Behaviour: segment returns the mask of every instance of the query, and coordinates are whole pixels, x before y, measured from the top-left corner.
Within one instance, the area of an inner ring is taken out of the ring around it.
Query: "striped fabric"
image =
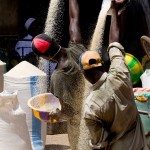
[[[137,58],[131,54],[127,53],[126,52],[125,59],[126,63],[130,71],[132,83],[133,85],[139,82],[140,81],[140,77],[143,73],[143,68],[141,64]]]

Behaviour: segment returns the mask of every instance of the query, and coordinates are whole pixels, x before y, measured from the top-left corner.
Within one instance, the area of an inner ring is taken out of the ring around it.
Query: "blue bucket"
[[[149,115],[145,113],[150,112],[150,100],[149,98],[147,102],[140,102],[136,100],[137,101],[135,101],[140,114],[140,115],[144,129],[145,132],[150,132],[150,117],[147,116]]]

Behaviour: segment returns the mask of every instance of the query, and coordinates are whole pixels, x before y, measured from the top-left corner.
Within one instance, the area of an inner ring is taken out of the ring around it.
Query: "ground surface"
[[[55,135],[47,135],[46,139],[46,143],[45,150],[71,150],[69,145],[68,136],[67,134],[57,134]]]

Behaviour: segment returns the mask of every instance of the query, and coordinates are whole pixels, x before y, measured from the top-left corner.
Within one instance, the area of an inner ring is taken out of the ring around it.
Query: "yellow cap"
[[[87,51],[82,54],[81,55],[79,59],[79,64],[81,69],[86,70],[97,67],[102,66],[102,62],[101,57],[97,51],[90,50],[88,51]]]

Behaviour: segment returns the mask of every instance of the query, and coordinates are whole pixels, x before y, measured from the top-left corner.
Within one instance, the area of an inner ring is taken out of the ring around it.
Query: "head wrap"
[[[52,57],[56,55],[60,49],[60,47],[54,40],[54,39],[47,35],[43,33],[44,34],[41,34],[37,35],[34,39],[33,37],[32,44],[32,50],[39,56],[45,56],[49,57],[50,56]]]
[[[28,18],[25,23],[25,27],[27,31],[31,25],[36,19],[34,18]]]

